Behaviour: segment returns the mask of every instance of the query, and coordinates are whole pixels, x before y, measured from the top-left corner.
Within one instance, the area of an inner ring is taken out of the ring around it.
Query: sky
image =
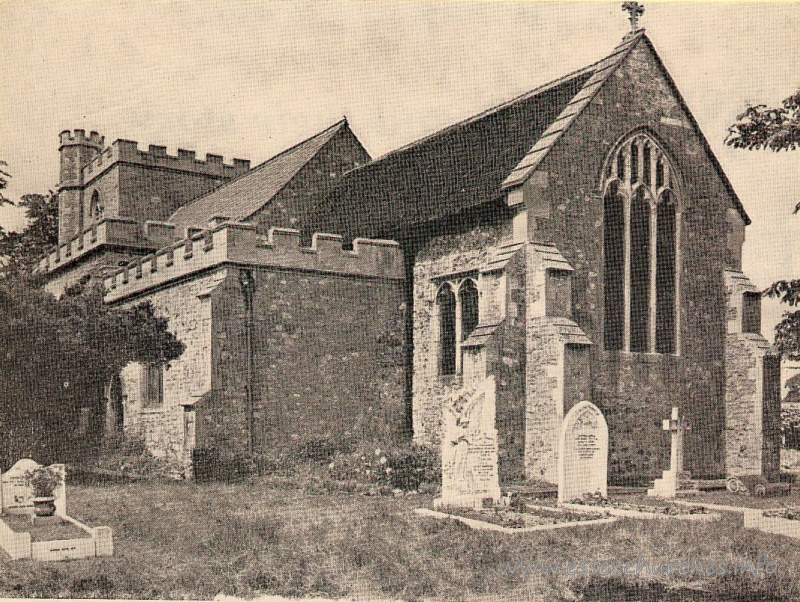
[[[251,159],[253,166],[346,116],[351,127],[374,158],[605,56],[617,45],[630,26],[618,3],[350,1],[318,2],[172,1],[47,2],[0,0],[0,157],[13,177],[6,192],[11,199],[54,188],[58,177],[58,133],[65,129],[97,130],[106,137],[106,145],[119,138],[167,146],[170,155],[180,148],[224,155],[227,163],[234,157]],[[800,153],[734,150],[723,145],[727,127],[750,102],[777,105],[800,85],[800,3],[720,3],[646,2],[641,21],[751,217],[744,253],[744,270],[759,288],[777,279],[800,276],[800,216],[790,212],[800,198]],[[783,307],[765,300],[762,330],[769,340]],[[25,223],[18,209],[2,207],[0,225],[13,231]]]

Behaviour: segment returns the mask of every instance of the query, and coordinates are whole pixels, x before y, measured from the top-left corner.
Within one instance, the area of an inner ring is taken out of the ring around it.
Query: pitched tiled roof
[[[552,147],[591,101],[604,84],[640,41],[644,41],[652,51],[670,85],[686,111],[714,166],[746,224],[751,222],[687,106],[642,29],[625,37],[609,56],[596,63],[536,89],[511,101],[456,124],[388,154],[373,162],[346,174],[337,187],[313,211],[307,227],[354,236],[397,236],[410,226],[457,214],[469,208],[502,198],[505,190],[519,186],[533,173]]]
[[[347,120],[343,119],[322,132],[282,152],[228,183],[178,209],[168,220],[179,228],[192,227],[206,227],[211,218],[216,215],[239,221],[247,219],[269,202],[339,131],[347,125]]]
[[[314,210],[307,225],[310,229],[337,232],[352,236],[386,236],[410,225],[430,221],[501,198],[503,181],[594,72],[593,65],[549,83],[512,100],[392,152],[368,164],[347,173],[339,184]]]

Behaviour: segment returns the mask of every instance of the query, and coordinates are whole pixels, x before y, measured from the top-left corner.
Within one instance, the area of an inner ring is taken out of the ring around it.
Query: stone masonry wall
[[[58,272],[53,275],[47,275],[47,281],[44,288],[56,297],[60,297],[66,289],[80,282],[87,277],[96,278],[101,282],[105,274],[116,269],[121,265],[145,254],[148,250],[142,250],[137,254],[135,249],[128,249],[124,251],[102,249],[80,259],[78,263],[72,265],[67,269]]]
[[[175,210],[189,201],[218,187],[228,180],[201,174],[197,174],[153,168],[141,165],[120,164],[118,179],[119,183],[118,200],[109,197],[106,207],[112,208],[116,205],[118,213],[109,215],[130,218],[143,223],[148,220],[159,221],[166,221]],[[87,203],[91,196],[87,196]]]
[[[440,442],[442,404],[471,382],[494,374],[496,381],[496,420],[499,448],[499,476],[503,483],[524,479],[525,411],[524,405],[525,341],[525,251],[515,253],[502,269],[481,272],[501,248],[512,242],[512,221],[490,221],[430,238],[417,254],[414,270],[413,430],[415,440],[436,446]],[[458,282],[468,275],[477,280],[479,293],[479,326],[497,326],[482,345],[463,351],[463,374],[443,376],[438,375],[438,329],[435,304],[436,293],[443,281]]]
[[[463,387],[462,375],[438,376],[438,326],[436,322],[435,298],[442,281],[438,277],[459,272],[473,272],[472,277],[476,278],[479,271],[499,247],[511,241],[510,224],[478,226],[466,232],[447,234],[429,239],[417,254],[414,269],[414,317],[413,422],[413,429],[415,440],[433,445],[439,445],[441,430],[441,410],[443,401],[453,395]],[[479,300],[479,324],[484,319],[480,311],[484,304]],[[479,281],[479,294],[483,299],[485,294]]]
[[[404,411],[404,321],[402,280],[328,274],[309,271],[276,270],[264,267],[249,270],[255,282],[253,336],[255,350],[254,433],[256,452],[265,453],[312,440],[353,440],[388,441],[399,437]],[[247,453],[247,427],[246,404],[247,388],[246,306],[238,269],[233,269],[213,300],[213,363],[211,395],[198,410],[198,444],[216,448],[224,454]]]
[[[142,366],[132,363],[122,371],[125,429],[144,438],[150,450],[156,455],[170,459],[178,466],[188,466],[191,451],[185,448],[184,406],[193,404],[211,390],[211,356],[212,346],[211,331],[212,303],[211,296],[226,276],[228,270],[223,269],[155,291],[145,297],[153,306],[156,314],[167,319],[169,330],[187,346],[184,353],[163,370],[163,403],[160,407],[144,408],[141,400]],[[121,305],[128,306],[141,302],[143,298],[136,298]]]
[[[722,275],[726,251],[726,215],[732,201],[678,100],[646,44],[639,44],[540,164],[535,177],[525,184],[526,203],[529,209],[529,235],[532,240],[554,243],[572,266],[572,317],[593,343],[591,348],[592,400],[605,414],[610,430],[609,479],[613,482],[634,482],[657,477],[669,464],[668,438],[660,430],[661,420],[669,416],[671,405],[678,405],[694,427],[686,436],[685,467],[698,478],[724,475],[724,337],[725,301]],[[682,182],[679,267],[679,352],[677,356],[603,351],[603,205],[600,187],[603,162],[616,141],[638,127],[645,127],[660,141],[677,166]]]
[[[725,427],[726,467],[727,474],[739,476],[744,475],[761,474],[762,464],[762,401],[763,359],[769,348],[761,335],[755,334],[728,334],[726,344],[726,423]]]

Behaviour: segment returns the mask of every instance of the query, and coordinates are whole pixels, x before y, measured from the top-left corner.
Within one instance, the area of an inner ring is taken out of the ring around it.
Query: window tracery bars
[[[612,153],[604,170],[604,262],[605,308],[604,345],[606,349],[644,352],[677,353],[679,345],[677,303],[680,287],[678,276],[680,225],[680,207],[671,182],[669,161],[659,145],[644,132],[638,132],[625,141]]]
[[[456,298],[450,285],[446,283],[438,290],[436,301],[438,317],[439,334],[438,375],[453,375],[456,371]]]

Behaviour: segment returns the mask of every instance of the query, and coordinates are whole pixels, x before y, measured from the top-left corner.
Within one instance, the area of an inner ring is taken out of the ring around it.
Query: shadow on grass
[[[788,593],[785,583],[779,578],[768,577],[756,583],[741,577],[729,575],[708,584],[705,590],[675,587],[669,587],[663,583],[655,581],[633,581],[618,577],[604,578],[595,576],[582,585],[572,585],[573,593],[584,602],[594,601],[639,602],[773,602],[798,599],[794,597],[787,597]]]

